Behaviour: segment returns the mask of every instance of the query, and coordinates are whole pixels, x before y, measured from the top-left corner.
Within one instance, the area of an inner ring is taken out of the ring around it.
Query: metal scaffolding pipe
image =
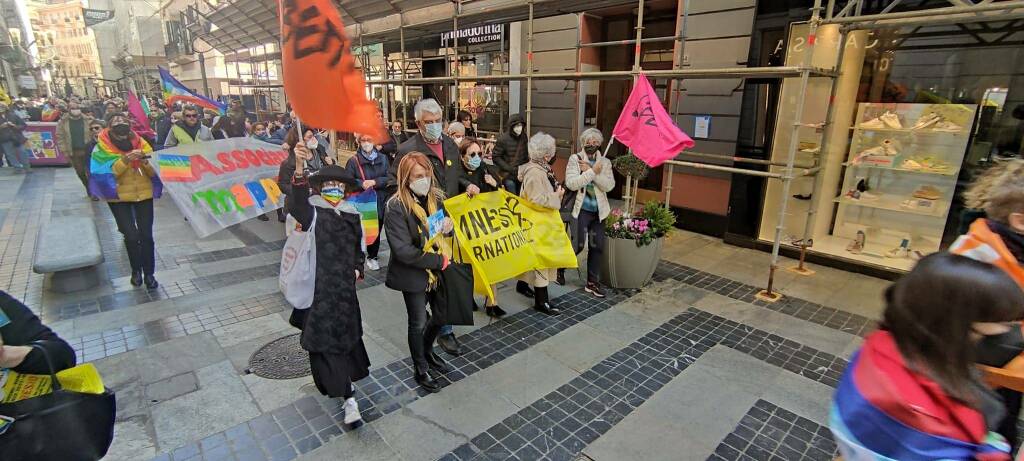
[[[400,25],[399,24],[400,44],[400,61],[401,69],[399,82],[400,81],[402,88],[402,130],[404,131],[408,129],[407,117],[408,107],[408,96],[406,80],[406,58],[404,32],[405,19],[403,13],[399,13]],[[387,84],[385,82],[385,88],[387,88]]]
[[[816,33],[821,22],[822,0],[814,0],[807,38],[808,46],[803,57],[803,65],[804,69],[801,74],[799,91],[797,97],[791,136],[788,148],[788,153],[782,187],[781,201],[772,249],[768,282],[764,295],[773,300],[780,297],[773,291],[774,276],[777,269],[782,236],[784,230],[786,214],[793,177],[793,172],[799,139],[799,131],[803,118],[810,75],[807,69],[813,61],[813,55],[816,48]]]
[[[646,70],[641,72],[651,78],[713,79],[720,78],[776,78],[799,77],[804,70],[817,77],[834,77],[834,72],[818,68],[791,66],[782,66],[778,67],[753,67],[689,69]],[[624,71],[558,72],[523,74],[486,75],[459,77],[427,77],[403,80],[409,84],[424,84],[457,81],[502,81],[536,79],[543,80],[619,80],[632,79],[635,74],[634,70]],[[402,79],[372,80],[373,84],[396,84],[403,83]]]
[[[532,112],[532,97],[533,89],[532,84],[534,73],[533,48],[534,42],[534,0],[528,0],[528,31],[527,72],[526,79],[527,83],[526,118],[525,134],[528,138],[531,134]]]
[[[667,160],[664,164],[672,166],[690,167],[696,169],[701,169],[747,175],[779,179],[783,178],[783,173],[766,172],[711,164],[676,160]]]
[[[931,22],[930,18],[943,19],[950,15],[966,13],[971,14],[977,13],[1005,11],[1024,7],[1024,1],[1008,1],[1006,2],[981,4],[970,6],[957,6],[900,12],[890,12],[882,14],[859,15],[844,17],[835,17],[825,20],[822,24],[860,24],[881,21],[888,21],[909,18],[927,18]],[[983,17],[981,19],[1004,19],[1001,17]]]
[[[600,42],[580,43],[579,47],[605,47],[619,45],[627,45],[636,43],[636,39],[627,39],[621,40]],[[641,43],[650,43],[676,41],[680,39],[680,36],[667,36],[665,37],[654,37],[642,39]]]
[[[717,154],[711,154],[687,151],[680,154],[684,155],[697,156],[697,157],[718,159],[740,163],[745,163],[774,166],[787,166],[786,163],[767,160],[757,159]],[[817,165],[795,165],[796,168],[812,168]]]

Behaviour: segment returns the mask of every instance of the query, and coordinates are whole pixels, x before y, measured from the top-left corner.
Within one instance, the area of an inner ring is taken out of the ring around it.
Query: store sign
[[[83,8],[83,18],[86,26],[89,27],[111,19],[114,17],[114,10],[109,10],[93,9]]]
[[[31,75],[19,75],[18,78],[18,85],[23,89],[33,90],[37,89],[37,85],[35,77]]]
[[[448,31],[441,34],[441,47],[443,48],[456,45],[456,38],[459,45],[471,45],[492,42],[501,40],[504,29],[504,24],[490,24],[488,25],[466,28],[455,31]]]

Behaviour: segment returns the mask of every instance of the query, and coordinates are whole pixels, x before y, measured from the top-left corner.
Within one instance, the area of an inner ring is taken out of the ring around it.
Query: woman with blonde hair
[[[449,255],[451,250],[431,241],[427,218],[443,208],[444,193],[434,177],[432,165],[423,153],[412,152],[402,157],[397,167],[396,180],[397,191],[387,202],[384,223],[385,231],[391,252],[385,285],[402,293],[408,314],[408,342],[414,365],[416,381],[426,390],[433,393],[441,389],[436,377],[448,371],[446,364],[433,350],[434,343],[445,320],[426,314],[427,293],[434,288],[440,271],[446,270],[450,263]],[[452,219],[445,217],[439,230],[444,234],[450,234],[453,229]]]

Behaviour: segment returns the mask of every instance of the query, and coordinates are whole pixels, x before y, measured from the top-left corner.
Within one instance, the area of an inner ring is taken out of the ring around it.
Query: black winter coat
[[[316,263],[315,285],[313,303],[307,312],[300,342],[304,350],[317,353],[346,354],[362,341],[362,324],[356,289],[355,271],[363,273],[364,256],[361,248],[362,234],[359,214],[353,209],[346,211],[340,209],[350,204],[342,202],[337,210],[319,195],[310,196],[310,187],[303,181],[292,185],[292,192],[288,197],[291,213],[304,229],[309,229],[314,217],[314,206],[316,210],[315,240],[316,244]]]
[[[425,292],[428,284],[428,276],[426,270],[441,270],[443,263],[443,257],[437,254],[424,252],[423,247],[428,238],[428,231],[412,212],[406,210],[405,206],[394,196],[387,203],[384,226],[391,252],[385,285],[392,289],[404,292]]]
[[[55,371],[60,371],[75,366],[76,362],[75,352],[68,344],[49,328],[43,324],[35,314],[25,305],[5,292],[0,290],[0,319],[5,317],[9,319],[9,323],[0,327],[0,335],[3,339],[3,344],[11,346],[26,346],[36,342],[44,348],[49,356]],[[17,372],[32,374],[48,374],[50,370],[42,353],[33,349],[19,366],[12,368]]]
[[[528,162],[527,141],[525,129],[525,121],[521,115],[515,113],[510,117],[507,132],[502,134],[497,140],[493,152],[493,159],[499,173],[503,177],[500,179],[516,179],[518,176],[518,170],[520,166]],[[519,137],[513,136],[512,127],[519,123],[524,124],[524,131]]]
[[[434,174],[447,197],[452,197],[459,194],[459,180],[462,170],[461,159],[458,147],[450,137],[442,135],[442,152],[445,159],[443,163],[438,157],[427,145],[421,134],[417,133],[399,146],[394,162],[390,165],[388,173],[388,185],[387,190],[389,195],[393,195],[397,189],[397,169],[402,157],[411,152],[419,152],[427,156],[433,166]]]
[[[479,188],[481,193],[496,191],[497,187],[492,186],[485,181],[485,174],[491,174],[500,187],[500,180],[495,174],[491,173],[485,164],[481,164],[477,169],[470,171],[464,165],[462,176],[460,182],[459,192],[464,193],[470,184],[475,185]]]

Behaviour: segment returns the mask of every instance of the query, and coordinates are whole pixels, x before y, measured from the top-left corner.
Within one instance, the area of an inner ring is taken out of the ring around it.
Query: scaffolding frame
[[[887,6],[878,14],[862,14],[866,0],[813,0],[805,54],[799,66],[686,69],[682,67],[690,0],[678,0],[677,15],[681,15],[674,37],[643,37],[645,0],[637,0],[637,19],[634,39],[601,42],[581,43],[581,31],[577,29],[575,72],[534,72],[534,5],[539,0],[526,0],[520,5],[503,5],[502,10],[527,6],[526,73],[460,76],[458,71],[459,17],[463,15],[463,0],[453,0],[455,12],[452,16],[452,53],[442,56],[447,60],[454,56],[454,64],[444,77],[408,78],[405,42],[406,14],[398,12],[400,52],[399,78],[390,78],[385,60],[384,79],[366,81],[368,85],[384,85],[384,94],[389,94],[390,85],[401,85],[404,99],[408,99],[407,85],[443,83],[452,85],[457,108],[459,82],[526,82],[526,134],[531,134],[533,80],[562,80],[575,82],[576,106],[579,107],[579,82],[585,80],[636,80],[640,74],[655,78],[668,78],[667,96],[669,109],[675,117],[682,79],[798,78],[796,108],[784,162],[750,159],[735,156],[689,152],[680,153],[697,157],[782,168],[777,172],[752,170],[704,162],[672,160],[666,162],[665,207],[670,206],[672,182],[676,166],[767,178],[781,181],[780,205],[773,239],[766,287],[757,295],[762,299],[775,302],[783,296],[774,289],[792,180],[815,175],[812,196],[816,196],[823,185],[820,176],[821,156],[829,139],[830,130],[823,130],[819,154],[813,165],[796,165],[800,130],[804,128],[827,128],[834,120],[834,104],[828,103],[824,122],[814,124],[802,123],[810,77],[831,77],[831,102],[837,90],[835,79],[841,72],[844,44],[849,30],[1010,20],[1024,17],[1024,0],[946,0],[951,6],[894,12],[903,0],[888,0]],[[635,46],[633,69],[626,71],[581,71],[581,51],[585,48],[630,45]],[[830,24],[839,25],[839,55],[833,70],[812,67],[818,28]],[[673,41],[673,67],[668,70],[642,70],[642,43]],[[802,239],[789,244],[800,251],[799,265],[794,271],[808,273],[803,267],[806,253],[811,244],[810,238],[816,207],[808,208]],[[622,197],[628,204],[636,195],[639,182],[628,177]],[[572,126],[574,147],[581,128],[575,115]],[[582,28],[584,11],[577,11],[577,27]],[[402,110],[403,126],[408,127],[406,111]],[[360,24],[358,37],[362,46],[362,28]]]

